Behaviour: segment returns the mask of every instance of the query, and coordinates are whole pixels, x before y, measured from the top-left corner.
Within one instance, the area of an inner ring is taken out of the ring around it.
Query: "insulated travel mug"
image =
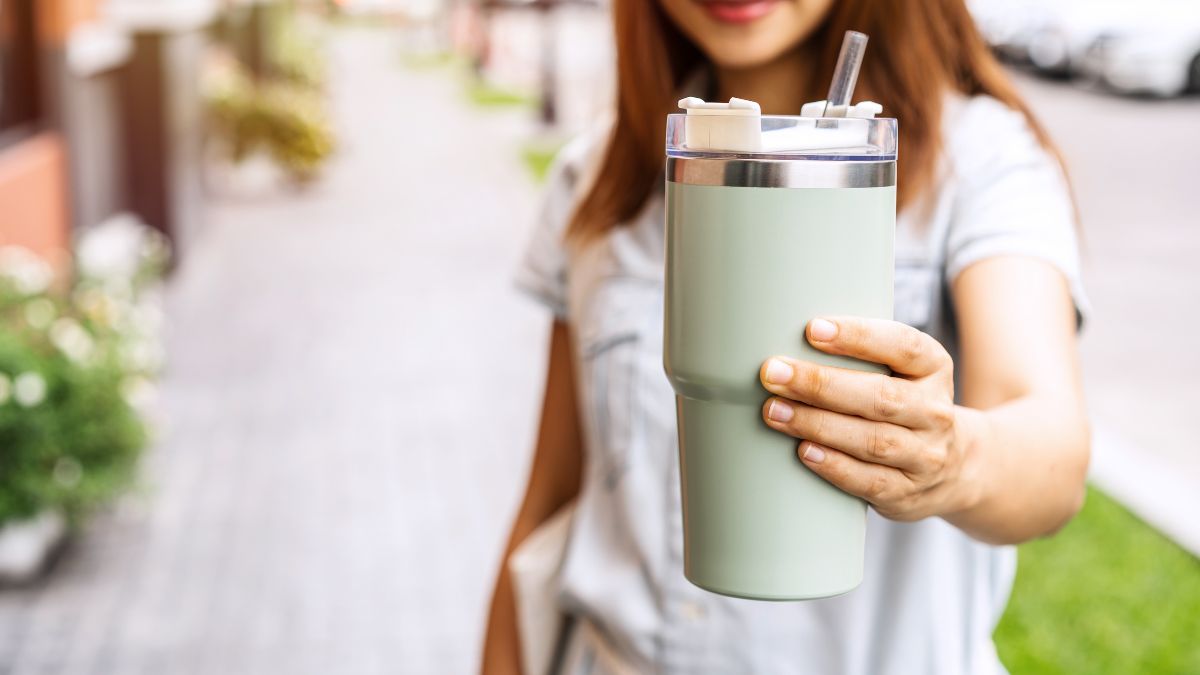
[[[887,372],[885,367],[815,351],[804,338],[805,325],[820,314],[892,318],[897,126],[895,119],[873,119],[877,104],[841,105],[836,116],[760,116],[756,103],[734,99],[727,104],[687,99],[680,102],[689,113],[668,115],[666,158],[666,237],[664,368],[676,393],[685,545],[685,575],[693,584],[718,593],[751,599],[788,600],[826,597],[851,590],[862,581],[866,514],[864,502],[835,488],[808,470],[796,457],[797,440],[767,427],[760,416],[768,395],[757,378],[763,360],[778,353],[838,367]],[[805,105],[805,113],[826,114],[831,103]]]

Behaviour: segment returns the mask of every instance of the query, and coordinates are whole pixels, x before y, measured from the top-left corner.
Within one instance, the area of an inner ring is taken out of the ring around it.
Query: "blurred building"
[[[539,117],[544,127],[553,129],[561,136],[570,136],[589,128],[597,117],[611,110],[614,91],[615,60],[608,0],[450,0],[445,6],[449,24],[447,31],[452,48],[467,58],[480,81],[505,90],[528,93],[539,101]]]
[[[199,227],[203,203],[200,177],[203,130],[200,71],[210,27],[224,14],[253,14],[260,2],[233,0],[0,0],[0,244],[23,245],[53,259],[62,259],[75,231],[95,225],[117,214],[130,213],[167,234],[182,249]]]
[[[60,3],[8,0],[0,4],[0,243],[23,245],[49,256],[57,256],[67,243],[70,221],[66,140],[56,119],[56,106],[47,83],[51,68],[41,68],[45,56],[64,53],[63,35],[73,25],[84,20],[94,8],[71,7],[69,13]]]

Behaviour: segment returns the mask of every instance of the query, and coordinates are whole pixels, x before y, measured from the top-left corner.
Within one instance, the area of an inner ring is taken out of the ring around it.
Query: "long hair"
[[[955,90],[967,96],[985,94],[1024,114],[1037,139],[1058,158],[1056,149],[980,36],[963,0],[838,0],[823,23],[807,38],[814,49],[812,88],[805,100],[823,99],[822,77],[832,73],[845,30],[856,30],[870,35],[870,45],[856,90],[856,98],[881,103],[887,115],[900,119],[903,148],[898,161],[898,208],[903,208],[932,185],[941,148],[940,127],[944,93]],[[577,207],[568,228],[568,236],[587,239],[635,217],[661,180],[664,161],[663,147],[665,115],[675,111],[677,95],[686,78],[708,63],[706,56],[664,14],[657,0],[612,0],[617,56],[617,117],[598,173]]]

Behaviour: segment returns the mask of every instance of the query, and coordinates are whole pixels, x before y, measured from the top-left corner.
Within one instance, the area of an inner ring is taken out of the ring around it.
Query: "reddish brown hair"
[[[898,206],[903,208],[932,184],[941,142],[940,125],[944,92],[952,89],[967,95],[986,94],[1023,113],[1039,140],[1057,156],[1057,151],[979,34],[963,0],[837,0],[822,25],[808,39],[815,55],[812,82],[818,87],[833,69],[845,30],[858,30],[870,36],[870,45],[856,90],[856,100],[873,100],[882,104],[888,115],[900,119],[903,149],[898,163]],[[581,200],[569,226],[569,236],[587,238],[633,218],[662,179],[665,114],[676,112],[676,98],[685,78],[709,61],[663,12],[656,0],[613,0],[618,81],[616,122],[596,180]],[[824,92],[814,88],[804,100],[824,99]]]

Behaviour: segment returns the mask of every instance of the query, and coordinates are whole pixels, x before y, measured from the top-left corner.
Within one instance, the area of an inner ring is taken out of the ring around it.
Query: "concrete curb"
[[[1180,471],[1157,454],[1142,449],[1098,425],[1094,425],[1093,456],[1089,474],[1092,482],[1115,498],[1141,518],[1194,555],[1200,556],[1200,491],[1194,477]]]

